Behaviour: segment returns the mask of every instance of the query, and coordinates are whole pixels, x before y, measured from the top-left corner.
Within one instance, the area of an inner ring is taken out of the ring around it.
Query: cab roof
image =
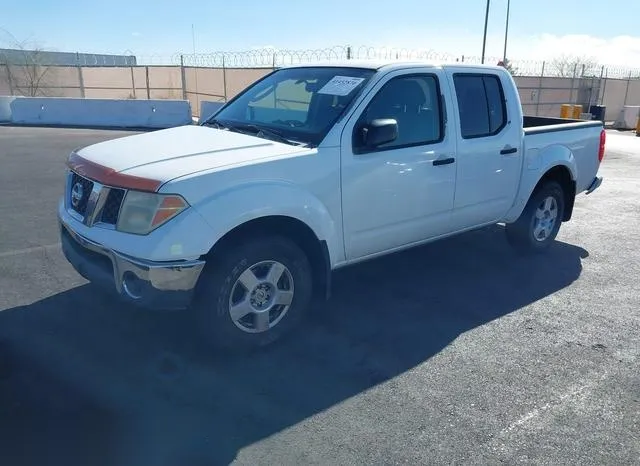
[[[381,60],[377,59],[365,60],[345,60],[325,61],[309,62],[282,66],[281,68],[314,67],[334,67],[353,68],[368,69],[380,71],[392,71],[395,69],[404,69],[416,67],[428,67],[445,69],[449,68],[490,69],[494,69],[504,70],[502,66],[494,65],[455,62],[457,63],[441,63],[423,60]]]

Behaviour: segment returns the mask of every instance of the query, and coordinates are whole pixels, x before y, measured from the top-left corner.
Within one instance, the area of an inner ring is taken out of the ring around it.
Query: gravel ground
[[[545,257],[525,258],[513,254],[497,225],[337,272],[333,297],[299,334],[260,354],[233,357],[209,353],[192,341],[188,321],[180,314],[155,314],[122,306],[90,286],[72,270],[61,255],[55,214],[57,199],[62,194],[64,158],[73,148],[131,133],[111,131],[0,127],[0,322],[0,465],[90,465],[328,464],[431,464],[435,463],[634,464],[640,463],[640,239],[640,138],[610,131],[602,187],[592,195],[578,197],[573,220],[563,225],[557,243]]]

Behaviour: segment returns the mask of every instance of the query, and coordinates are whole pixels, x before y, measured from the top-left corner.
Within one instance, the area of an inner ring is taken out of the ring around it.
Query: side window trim
[[[484,95],[487,107],[487,112],[490,111],[489,99],[486,87],[485,78],[494,78],[497,82],[500,95],[500,103],[502,110],[503,120],[500,126],[492,132],[469,136],[462,135],[462,126],[460,120],[460,135],[462,139],[476,139],[496,136],[504,130],[509,120],[507,113],[506,99],[505,97],[503,85],[499,75],[491,73],[466,73],[458,72],[453,74],[454,84],[454,90],[456,94],[456,99],[458,99],[458,90],[455,84],[455,78],[459,76],[462,77],[472,77],[481,78],[484,91]],[[459,105],[458,103],[458,119],[461,120]],[[488,112],[489,130],[491,123],[491,118]]]
[[[397,75],[387,80],[375,93],[360,113],[353,127],[351,138],[352,152],[357,155],[381,152],[400,149],[436,144],[441,143],[445,138],[445,130],[444,117],[446,109],[444,100],[442,96],[442,89],[439,76],[436,73],[422,72]],[[402,144],[370,149],[355,145],[356,136],[356,132],[362,123],[367,112],[371,104],[385,87],[394,80],[410,78],[432,78],[435,84],[435,90],[436,104],[438,108],[437,116],[438,120],[439,138],[431,141],[423,141],[416,143]]]

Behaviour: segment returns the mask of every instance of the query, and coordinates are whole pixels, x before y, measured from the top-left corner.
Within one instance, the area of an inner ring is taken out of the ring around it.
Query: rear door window
[[[506,108],[502,86],[499,77],[495,75],[469,74],[458,74],[453,76],[459,110],[461,135],[465,139],[491,136],[499,133],[506,124]]]

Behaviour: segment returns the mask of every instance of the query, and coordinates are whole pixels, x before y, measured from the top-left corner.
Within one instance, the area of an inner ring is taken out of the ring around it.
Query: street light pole
[[[485,58],[486,43],[487,33],[488,20],[489,14],[490,0],[486,0],[486,8],[485,19],[484,30],[483,41],[482,52],[481,63],[484,64]]]
[[[509,26],[510,6],[510,0],[507,0],[507,13],[506,20],[505,33],[504,44],[503,61],[506,65],[507,56],[507,52],[508,30]]]

